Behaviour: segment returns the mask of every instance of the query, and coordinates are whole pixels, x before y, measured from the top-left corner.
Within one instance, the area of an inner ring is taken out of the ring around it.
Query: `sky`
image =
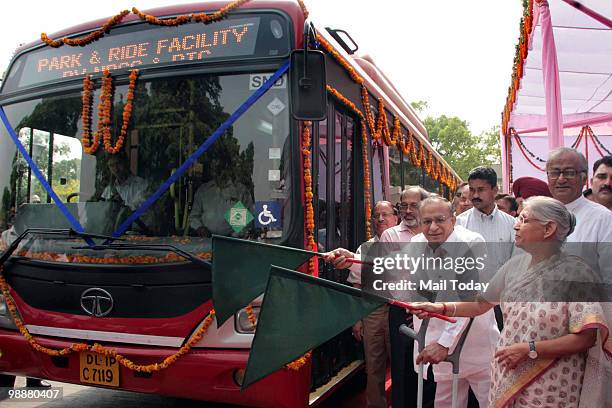
[[[515,45],[518,41],[522,4],[522,0],[381,0],[375,1],[353,0],[305,0],[311,19],[317,28],[331,27],[347,31],[360,47],[357,53],[369,54],[407,101],[428,101],[429,109],[420,116],[456,116],[468,122],[471,130],[477,134],[499,124],[511,77]],[[0,49],[0,73],[5,70],[15,49],[21,44],[37,40],[42,32],[51,33],[88,21],[109,17],[134,6],[142,10],[175,4],[198,3],[186,0],[146,0],[126,1],[56,0],[51,2],[11,1],[3,3],[3,22],[0,26],[2,45]]]

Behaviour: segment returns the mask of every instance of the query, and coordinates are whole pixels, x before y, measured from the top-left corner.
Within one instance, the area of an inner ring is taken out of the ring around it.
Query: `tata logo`
[[[113,299],[109,292],[100,288],[90,288],[83,292],[80,299],[81,307],[87,314],[96,317],[102,317],[108,315],[113,308]]]

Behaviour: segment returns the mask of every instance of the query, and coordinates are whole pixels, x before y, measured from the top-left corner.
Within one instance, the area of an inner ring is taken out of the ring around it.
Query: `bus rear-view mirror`
[[[298,120],[325,120],[327,109],[326,84],[325,57],[324,52],[313,50],[308,50],[306,54],[304,50],[296,50],[292,52],[290,60],[290,85],[291,111],[294,118]]]

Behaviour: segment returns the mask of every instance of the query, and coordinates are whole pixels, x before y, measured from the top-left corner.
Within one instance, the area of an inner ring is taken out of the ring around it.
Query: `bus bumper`
[[[120,365],[119,385],[117,389],[168,396],[258,407],[307,407],[310,382],[310,364],[306,365],[297,371],[286,369],[282,369],[242,391],[233,378],[236,370],[245,369],[249,351],[240,349],[193,349],[167,368],[150,374],[134,372]],[[0,373],[42,378],[55,381],[86,385],[93,385],[80,382],[80,365],[79,352],[61,357],[52,357],[32,349],[23,336],[18,332],[0,329]],[[110,347],[137,364],[150,364],[158,362],[177,351],[170,348],[118,345]],[[73,342],[42,337],[36,337],[37,342],[43,346],[55,349],[69,347]]]

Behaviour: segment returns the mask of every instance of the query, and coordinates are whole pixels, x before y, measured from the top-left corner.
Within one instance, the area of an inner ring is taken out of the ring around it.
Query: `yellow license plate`
[[[118,387],[119,385],[119,364],[115,357],[102,355],[88,352],[82,352],[80,355],[80,381],[84,383],[88,383],[100,385]]]

